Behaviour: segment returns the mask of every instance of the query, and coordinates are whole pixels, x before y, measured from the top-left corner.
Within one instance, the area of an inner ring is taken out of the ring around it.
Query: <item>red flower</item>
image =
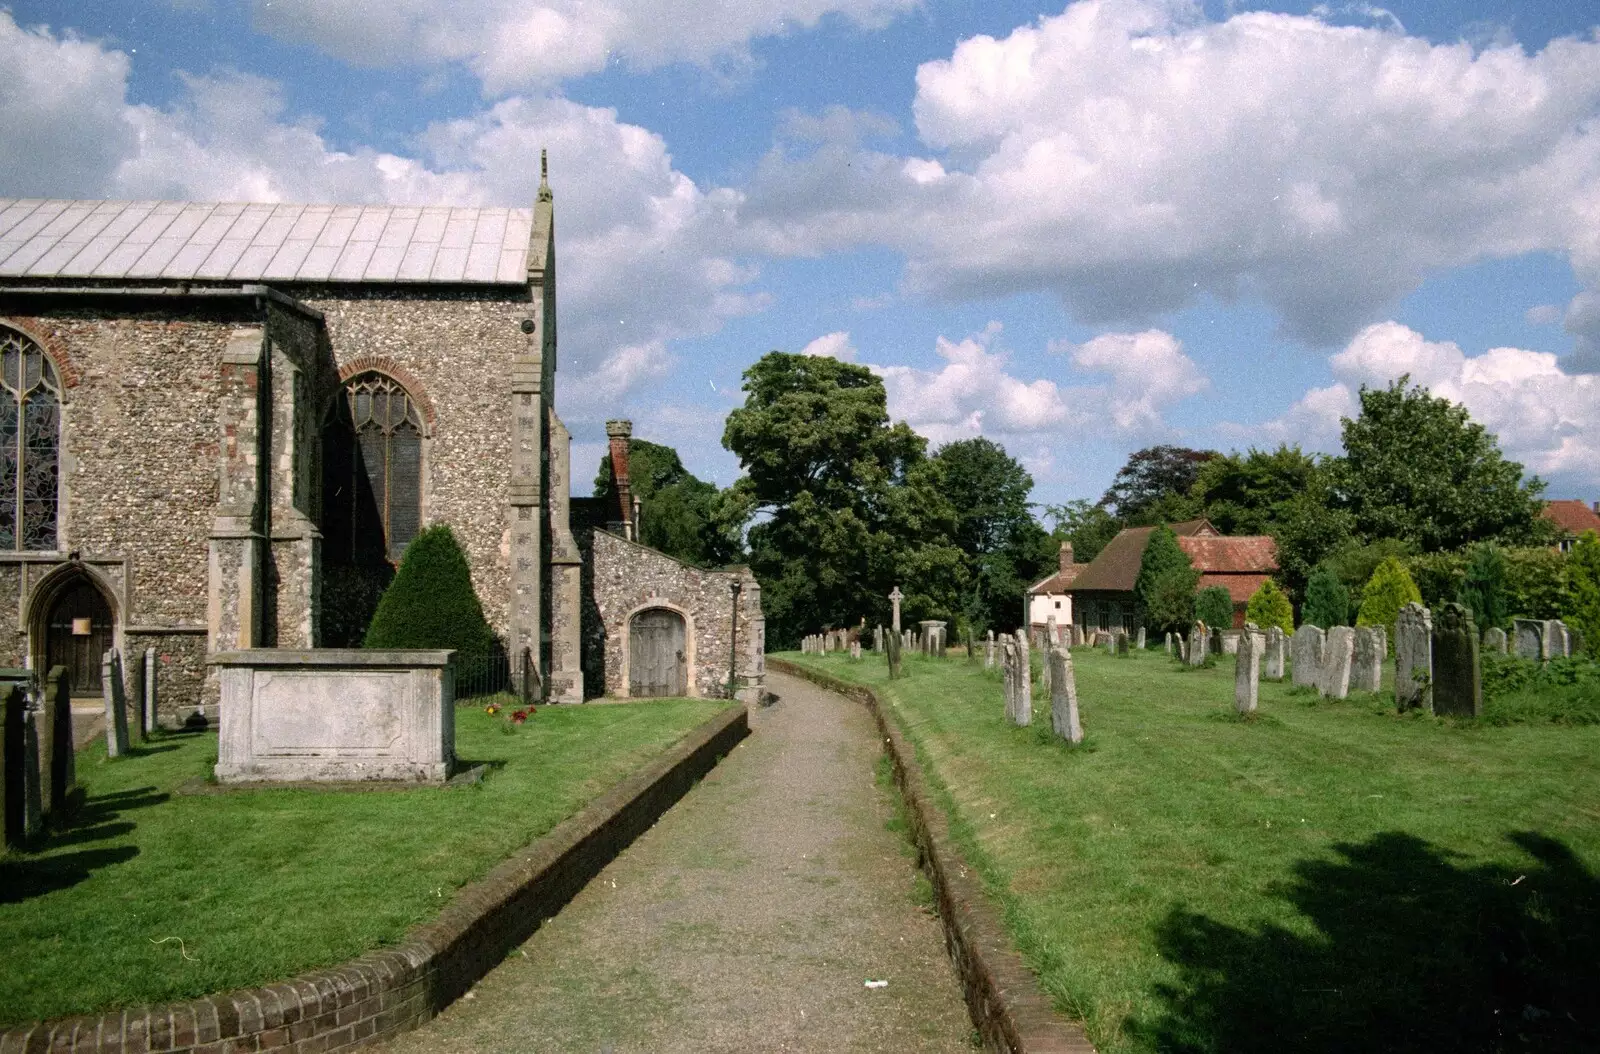
[[[512,718],[513,723],[519,724],[524,723],[528,715],[526,711],[521,710],[513,711]]]

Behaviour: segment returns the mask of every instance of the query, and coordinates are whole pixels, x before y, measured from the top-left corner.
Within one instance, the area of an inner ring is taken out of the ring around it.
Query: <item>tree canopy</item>
[[[1145,547],[1134,586],[1135,597],[1142,611],[1145,625],[1154,632],[1183,632],[1194,619],[1195,589],[1200,577],[1187,553],[1179,546],[1176,535],[1169,526],[1162,524],[1153,530]]]
[[[640,541],[664,553],[700,567],[719,567],[737,562],[742,558],[739,525],[729,525],[722,515],[720,491],[714,484],[700,480],[685,468],[675,448],[633,437],[629,442],[628,458],[631,494],[640,500]],[[607,453],[601,457],[594,488],[595,498],[613,500],[611,455]]]
[[[1157,445],[1134,452],[1116,475],[1111,486],[1100,499],[1100,505],[1110,509],[1125,526],[1180,521],[1194,517],[1199,512],[1190,493],[1204,464],[1217,456],[1217,452],[1199,450],[1169,445]]]
[[[1075,561],[1081,563],[1092,561],[1112,538],[1122,529],[1122,523],[1102,507],[1083,499],[1073,499],[1062,505],[1045,505],[1045,514],[1054,521],[1053,536],[1060,541],[1066,541],[1073,545]]]

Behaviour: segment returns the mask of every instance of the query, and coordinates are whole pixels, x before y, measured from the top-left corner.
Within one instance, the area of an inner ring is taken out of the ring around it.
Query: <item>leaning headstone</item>
[[[1491,627],[1484,632],[1483,642],[1483,652],[1506,655],[1508,650],[1507,641],[1507,636],[1504,630],[1498,627]],[[1397,648],[1398,646],[1398,630],[1397,632]]]
[[[1303,624],[1295,633],[1291,641],[1291,671],[1292,683],[1297,686],[1311,687],[1317,685],[1325,646],[1325,634],[1322,628],[1309,624]]]
[[[1436,714],[1476,717],[1482,712],[1482,690],[1478,636],[1470,609],[1458,604],[1445,603],[1436,614],[1432,634],[1433,666],[1433,709]]]
[[[1032,710],[1032,692],[1031,659],[1026,633],[1019,633],[1016,637],[1016,672],[1014,681],[1016,697],[1014,722],[1021,727],[1031,724]]]
[[[1250,630],[1254,627],[1248,627],[1239,637],[1236,649],[1235,694],[1236,711],[1241,714],[1248,714],[1256,711],[1258,703],[1261,655],[1265,649],[1265,637]]]
[[[1146,649],[1147,639],[1146,628],[1142,624],[1138,629],[1134,647],[1141,652]]]
[[[1204,664],[1208,649],[1209,631],[1204,622],[1198,620],[1192,625],[1188,641],[1188,645],[1186,658],[1189,665],[1198,667]]]
[[[1382,637],[1374,627],[1358,627],[1354,634],[1354,650],[1349,686],[1356,691],[1377,692],[1381,687],[1381,674],[1384,655]]]
[[[129,747],[127,718],[120,655],[113,647],[104,653],[102,661],[102,687],[106,718],[106,744],[107,756],[113,758],[127,754]]]
[[[985,643],[985,660],[984,665],[986,669],[993,668],[995,661],[995,636],[992,629],[987,631]]]
[[[1264,678],[1275,681],[1280,681],[1284,678],[1285,664],[1286,638],[1283,630],[1280,626],[1274,625],[1269,627],[1264,636],[1265,644],[1262,674]]]
[[[1433,651],[1431,614],[1428,609],[1414,602],[1405,605],[1398,613],[1396,625],[1395,652],[1395,692],[1397,709],[1403,712],[1416,706],[1432,712]]]
[[[1515,619],[1514,623],[1515,653],[1518,658],[1540,661],[1549,657],[1546,644],[1547,630],[1545,620],[1523,619]]]
[[[1050,648],[1047,654],[1047,668],[1050,672],[1051,696],[1051,719],[1053,732],[1070,742],[1076,744],[1083,742],[1083,734],[1079,715],[1075,679],[1070,651],[1064,647],[1056,646]]]
[[[1183,637],[1179,635],[1176,639],[1177,656],[1179,660],[1186,663],[1188,659],[1188,641]]]
[[[1348,694],[1354,647],[1354,630],[1347,626],[1335,626],[1328,631],[1323,651],[1323,657],[1318,684],[1319,693],[1324,697],[1343,700]]]

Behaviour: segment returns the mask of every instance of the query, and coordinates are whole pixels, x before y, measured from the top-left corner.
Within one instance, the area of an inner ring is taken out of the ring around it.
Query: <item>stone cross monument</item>
[[[901,625],[900,604],[904,597],[897,585],[889,595],[892,606],[892,628],[897,633],[901,632]]]

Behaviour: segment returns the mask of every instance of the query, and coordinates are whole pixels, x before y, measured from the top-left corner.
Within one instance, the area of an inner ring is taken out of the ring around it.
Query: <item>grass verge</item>
[[[906,678],[888,683],[882,661],[853,662],[842,656],[783,656],[873,687],[912,742],[959,847],[998,901],[1014,940],[1061,1010],[1082,1021],[1100,1051],[1593,1050],[1600,1035],[1593,994],[1600,981],[1600,880],[1600,728],[1533,719],[1508,725],[1397,715],[1381,693],[1334,703],[1280,684],[1262,684],[1260,715],[1244,721],[1232,713],[1232,662],[1186,671],[1156,652],[1118,659],[1082,648],[1073,652],[1087,741],[1075,750],[1049,735],[1047,702],[1035,701],[1036,725],[1018,730],[1004,721],[999,674],[961,660],[906,656]]]
[[[88,798],[70,826],[32,853],[12,853],[0,863],[0,1026],[127,1005],[163,1002],[279,980],[397,942],[409,928],[432,917],[461,888],[675,743],[727,704],[717,700],[654,700],[646,703],[544,708],[519,728],[470,706],[456,713],[457,750],[465,765],[488,764],[484,781],[464,787],[352,791],[269,789],[181,795],[179,788],[207,776],[216,759],[215,734],[164,736],[113,762],[96,746],[78,754],[78,773]]]

